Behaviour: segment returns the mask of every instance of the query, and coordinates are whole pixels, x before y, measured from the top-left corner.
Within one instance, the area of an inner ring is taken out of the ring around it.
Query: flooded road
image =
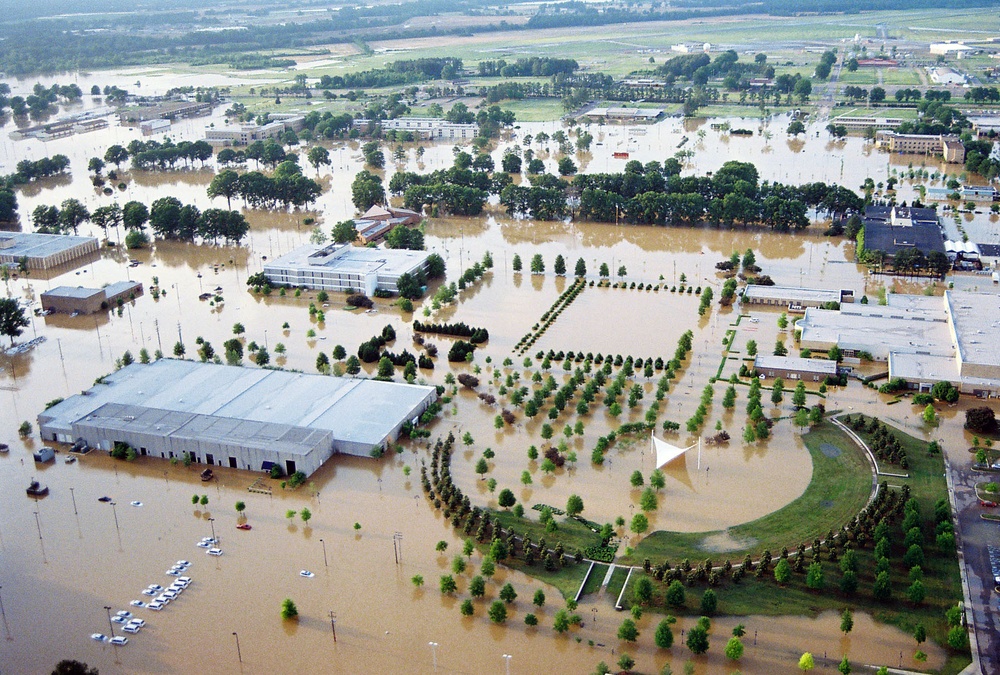
[[[220,350],[236,322],[246,325],[246,339],[267,347],[275,364],[314,373],[317,354],[343,344],[349,354],[388,323],[398,332],[393,351],[414,350],[410,315],[381,299],[374,315],[343,310],[343,296],[331,296],[322,323],[307,313],[317,294],[252,296],[244,281],[270,259],[309,241],[305,217],[317,218],[324,228],[352,214],[349,177],[361,167],[357,144],[336,144],[321,177],[331,185],[312,210],[282,213],[247,211],[252,230],[243,247],[158,241],[151,251],[104,249],[92,262],[8,281],[5,292],[36,304],[40,292],[61,285],[98,286],[127,278],[142,281],[148,292],[116,314],[34,317],[22,340],[45,336],[43,344],[17,357],[0,356],[1,440],[13,448],[0,458],[0,483],[10,505],[0,512],[0,553],[6,640],[0,640],[0,661],[9,673],[41,673],[63,657],[79,658],[107,672],[183,673],[194,663],[210,664],[212,672],[432,672],[435,657],[441,672],[503,672],[503,653],[512,655],[511,672],[590,672],[601,659],[612,664],[623,647],[613,636],[621,619],[603,596],[580,605],[586,626],[560,637],[551,630],[559,593],[549,586],[536,630],[522,623],[537,581],[504,569],[488,584],[488,601],[508,579],[520,595],[504,628],[489,624],[483,600],[470,619],[457,610],[473,573],[461,574],[458,597],[442,596],[436,587],[462,542],[421,496],[418,470],[427,450],[410,445],[381,461],[336,457],[294,493],[268,481],[272,496],[247,491],[258,475],[219,468],[217,483],[200,483],[197,469],[145,458],[128,465],[93,453],[73,464],[34,465],[29,454],[38,438],[17,439],[16,425],[37,415],[48,401],[80,392],[112,369],[125,350],[170,353],[180,339],[192,356],[199,335]],[[533,353],[547,349],[670,358],[684,329],[694,331],[692,356],[672,383],[659,416],[682,424],[695,412],[703,385],[721,369],[725,333],[738,314],[716,304],[700,319],[695,296],[668,292],[685,275],[688,285],[722,287],[714,265],[735,250],[755,249],[759,265],[780,284],[840,287],[871,294],[876,288],[852,261],[851,244],[812,233],[796,234],[519,221],[492,210],[477,219],[441,218],[426,224],[427,248],[445,257],[451,280],[490,250],[496,267],[432,319],[488,327],[491,338],[472,364],[450,367],[442,357],[420,378],[439,385],[448,373],[481,368],[481,390],[496,394],[508,374],[525,384],[542,366]],[[558,441],[565,425],[583,421],[585,431],[566,440],[579,461],[546,477],[525,451],[540,439],[544,414],[497,431],[492,421],[497,412],[463,390],[432,428],[433,435],[472,433],[474,450],[455,452],[454,475],[476,504],[496,504],[474,472],[475,460],[487,446],[497,451],[489,476],[527,502],[562,505],[573,492],[585,496],[585,516],[600,523],[633,513],[640,495],[627,484],[632,470],[653,471],[647,438],[617,442],[600,468],[588,461],[597,438],[626,421],[643,420],[661,373],[633,378],[645,390],[641,406],[615,420],[599,402],[580,418],[570,408],[553,423]],[[694,452],[667,467],[667,484],[650,528],[695,531],[722,528],[767,514],[803,493],[812,471],[809,456],[790,424],[778,424],[768,444],[704,446],[700,466]],[[808,137],[802,149],[775,133],[768,153],[762,137],[724,139],[669,119],[640,133],[608,126],[587,165],[587,171],[621,171],[610,152],[624,146],[641,162],[672,156],[681,137],[690,134],[696,152],[687,171],[710,172],[729,159],[758,158],[762,180],[839,180],[853,186],[889,167],[888,157],[867,152],[859,138],[827,150],[824,138]],[[17,193],[23,219],[35,206],[80,197],[89,207],[172,195],[203,209],[224,204],[206,197],[211,169],[125,174],[126,189],[106,198],[89,184],[86,161],[113,143],[126,143],[138,133],[114,125],[103,131],[46,142],[0,140],[0,171],[9,172],[17,160],[63,153],[71,157],[73,177],[40,182]],[[913,651],[910,636],[860,617],[848,645],[842,644],[835,616],[816,619],[741,618],[757,639],[739,666],[747,672],[789,671],[803,650],[893,665]],[[557,254],[571,267],[582,257],[593,280],[601,263],[626,267],[627,282],[663,284],[659,292],[588,287],[529,351],[530,366],[511,351],[571,281],[511,271],[515,252],[526,262],[539,252],[550,270]],[[86,638],[108,628],[105,606],[124,610],[150,582],[166,585],[164,572],[177,559],[191,559],[193,586],[163,612],[140,611],[150,624],[119,651]],[[683,646],[656,654],[650,640],[658,617],[646,615],[636,656],[640,669],[660,668],[668,657],[677,672],[690,654]],[[743,393],[730,413],[723,410],[719,383],[702,434],[710,434],[717,421],[737,440],[745,418]],[[853,387],[832,393],[826,406],[869,410],[887,416],[876,394]],[[717,621],[710,654],[696,660],[698,673],[729,673],[721,648],[734,620]],[[431,145],[419,163],[411,146],[407,169],[427,171],[451,165],[452,147]],[[205,124],[222,122],[219,108],[213,116],[181,121],[170,132],[175,140],[200,138]],[[754,335],[763,348],[777,339],[776,312],[764,312]],[[194,544],[215,528],[225,555],[212,559]],[[33,476],[51,488],[51,495],[37,503],[21,495]],[[302,619],[295,625],[277,615],[285,597],[295,599]],[[236,531],[235,501],[245,500],[252,532]],[[939,432],[953,446],[961,423],[949,421]],[[307,526],[285,514],[305,507],[315,514]],[[558,129],[554,124],[524,124],[518,134]],[[392,535],[401,533],[402,561],[397,564]],[[569,375],[555,362],[549,373],[560,383]],[[933,668],[943,663],[943,653],[926,648]],[[667,438],[680,446],[696,437],[683,432]],[[191,506],[194,493],[208,495],[208,507]],[[892,408],[912,430],[917,416]],[[718,492],[742,495],[718,508]],[[197,299],[205,291],[221,294],[224,302]],[[433,550],[438,539],[450,543],[445,556]],[[418,573],[427,583],[418,591],[409,580]],[[534,476],[530,488],[519,483],[523,470]],[[156,300],[148,290],[156,279],[163,294]],[[105,494],[115,499],[115,507],[96,501]],[[446,349],[450,338],[428,337]],[[86,224],[80,234],[102,234]]]

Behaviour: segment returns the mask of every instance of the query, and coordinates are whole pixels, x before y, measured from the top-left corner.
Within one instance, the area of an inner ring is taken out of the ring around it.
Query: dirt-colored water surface
[[[436,586],[461,542],[420,494],[418,470],[427,450],[410,446],[383,461],[336,457],[297,491],[247,492],[258,475],[220,468],[216,482],[200,483],[197,470],[152,459],[123,464],[93,453],[72,464],[34,465],[29,454],[40,443],[16,438],[17,424],[34,419],[48,401],[83,391],[127,350],[171,353],[180,338],[192,355],[198,335],[220,350],[236,321],[246,325],[246,339],[268,346],[276,365],[313,372],[317,354],[341,343],[350,353],[389,322],[397,331],[395,351],[412,346],[412,316],[381,300],[374,315],[343,310],[343,296],[331,297],[322,324],[307,313],[315,294],[252,296],[244,282],[264,261],[309,241],[308,216],[325,227],[351,215],[350,178],[361,164],[357,144],[338,144],[320,178],[328,187],[312,212],[246,212],[253,231],[241,247],[159,241],[152,250],[103,249],[92,261],[9,281],[2,292],[36,303],[42,291],[60,285],[98,286],[130,277],[149,287],[157,277],[163,296],[142,295],[119,314],[34,317],[22,340],[46,337],[39,346],[15,357],[0,356],[0,440],[13,448],[0,458],[0,485],[8,499],[0,514],[0,592],[5,613],[0,658],[5,673],[42,673],[62,657],[80,658],[108,673],[223,672],[430,672],[435,658],[441,672],[501,672],[509,655],[511,672],[587,672],[625,647],[613,636],[620,621],[609,598],[588,596],[579,610],[586,624],[563,637],[550,630],[559,594],[551,587],[536,630],[522,623],[538,581],[502,569],[489,585],[488,601],[510,580],[519,594],[506,626],[490,625],[480,600],[473,618],[462,618],[457,609],[471,573],[460,575],[459,597],[441,596]],[[526,383],[541,364],[511,350],[571,282],[511,271],[512,255],[542,254],[550,271],[556,255],[585,262],[591,279],[601,263],[626,267],[625,281],[663,285],[659,291],[587,288],[527,354],[547,349],[670,358],[682,331],[694,331],[692,354],[667,394],[658,419],[684,422],[695,411],[702,388],[721,368],[724,336],[738,313],[715,305],[700,319],[695,296],[668,291],[685,274],[688,285],[722,288],[714,265],[735,250],[755,249],[759,265],[780,284],[841,287],[874,294],[875,287],[851,261],[851,244],[809,232],[798,234],[517,221],[492,208],[480,219],[433,219],[426,227],[427,247],[446,257],[450,280],[490,250],[497,266],[434,317],[488,327],[492,338],[473,363],[450,368],[443,359],[421,378],[441,384],[447,373],[481,368],[482,390],[495,393],[508,374]],[[540,439],[544,415],[496,431],[493,409],[463,390],[431,429],[435,435],[470,432],[476,443],[455,455],[454,476],[478,504],[496,504],[472,467],[486,446],[497,452],[488,475],[526,502],[562,505],[571,493],[585,497],[585,516],[602,523],[634,512],[640,495],[627,483],[632,470],[653,471],[647,438],[617,443],[601,468],[588,462],[596,439],[626,420],[641,420],[655,392],[658,374],[634,378],[645,391],[641,406],[615,420],[598,401],[582,419],[586,431],[567,440],[580,459],[546,477],[525,451]],[[719,384],[704,433],[719,423],[737,440],[690,454],[666,468],[667,484],[650,529],[715,530],[762,516],[801,495],[812,472],[808,453],[789,423],[779,423],[767,444],[739,443],[746,401],[723,413]],[[754,158],[764,179],[792,182],[838,180],[855,187],[868,175],[884,181],[888,168],[934,163],[924,158],[887,158],[855,138],[831,145],[813,124],[804,140],[785,140],[783,119],[772,122],[773,137],[729,138],[698,123],[667,120],[651,127],[592,127],[598,145],[578,161],[589,171],[618,171],[623,165],[610,154],[625,148],[639,161],[670,158],[685,135],[694,153],[686,172],[712,171],[728,160]],[[0,172],[10,172],[18,160],[62,153],[72,158],[72,176],[31,184],[17,194],[25,230],[33,207],[78,197],[89,207],[172,195],[203,208],[225,204],[206,198],[212,168],[156,173],[124,172],[125,189],[106,197],[90,185],[86,160],[138,135],[114,123],[107,130],[46,142],[0,140]],[[860,616],[849,643],[841,640],[835,616],[815,619],[744,617],[752,636],[740,668],[745,672],[789,671],[803,650],[838,660],[845,650],[857,662],[914,665],[910,637]],[[87,639],[90,633],[109,631],[105,606],[123,610],[150,583],[166,584],[165,571],[178,559],[192,560],[192,587],[162,612],[136,611],[149,625],[120,650]],[[676,672],[690,655],[684,647],[658,652],[651,645],[656,616],[640,620],[641,642],[629,649],[644,671],[672,661]],[[718,621],[709,655],[695,660],[699,674],[731,672],[721,647],[734,621]],[[737,346],[754,337],[764,348],[779,336],[774,313],[760,312],[760,324],[741,324]],[[432,144],[419,162],[411,145],[405,168],[426,171],[451,165],[452,146]],[[833,391],[826,407],[884,409],[868,390]],[[221,110],[209,117],[177,122],[170,133],[175,140],[200,138],[205,125],[222,123]],[[557,124],[525,124],[493,152],[497,163],[507,145]],[[225,555],[212,559],[194,544],[214,528]],[[23,496],[32,477],[50,486],[51,494],[37,503]],[[282,622],[277,611],[286,596],[299,604],[299,622]],[[235,501],[245,500],[252,531],[236,531]],[[305,506],[314,514],[307,527],[284,516]],[[580,418],[569,408],[554,424],[557,434]],[[926,647],[932,668],[943,664],[943,653]],[[218,290],[224,302],[200,301],[199,294]],[[124,83],[143,76],[134,70],[113,74]],[[697,438],[682,432],[668,438],[684,446]],[[554,362],[550,371],[559,383],[570,375]],[[208,495],[208,507],[191,506],[194,493]],[[988,215],[965,225],[990,230]],[[437,540],[450,542],[446,556],[434,551]],[[417,591],[409,580],[418,573],[427,583]],[[962,437],[949,422],[939,435]],[[525,469],[534,477],[528,489],[519,480]],[[429,338],[446,349],[449,338]],[[86,224],[80,233],[102,235]]]

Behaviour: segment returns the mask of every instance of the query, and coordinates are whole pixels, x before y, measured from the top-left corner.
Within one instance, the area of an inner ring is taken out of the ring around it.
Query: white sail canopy
[[[652,441],[655,449],[656,461],[656,466],[659,467],[682,455],[688,450],[697,446],[698,443],[692,444],[691,446],[684,448],[677,447],[659,439],[652,435]]]

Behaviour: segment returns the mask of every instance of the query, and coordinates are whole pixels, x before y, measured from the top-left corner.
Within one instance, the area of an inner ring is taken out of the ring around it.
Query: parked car
[[[997,507],[998,503],[994,501],[989,500],[979,499],[979,502],[981,506],[989,508]]]
[[[94,640],[101,642],[105,642],[108,638],[104,634],[100,633],[92,633],[90,637]]]
[[[144,627],[146,622],[142,619],[138,618],[134,618],[129,621],[127,625],[136,625],[140,627]]]
[[[135,607],[144,607],[145,605],[144,601],[138,600],[132,600],[130,604]]]
[[[161,592],[161,597],[165,597],[171,600],[177,599],[178,593],[169,589]]]
[[[155,591],[162,591],[163,589],[162,585],[156,584],[149,584],[148,589]]]
[[[116,636],[110,640],[110,644],[117,646],[123,646],[128,644],[128,638],[123,636]]]
[[[189,561],[185,560],[178,560],[175,564],[175,566],[182,567],[188,567],[192,564]]]
[[[130,611],[126,610],[121,610],[117,612],[116,611],[116,615],[128,619],[133,617],[133,615]]]
[[[165,605],[163,602],[157,601],[152,601],[146,605],[147,608],[156,611],[162,610]]]
[[[142,594],[151,597],[156,595],[160,591],[150,588],[148,588],[144,590],[143,589]]]
[[[128,633],[132,634],[136,634],[140,632],[141,626],[133,624],[126,624],[122,629],[122,631]]]
[[[216,556],[221,556],[223,553],[222,549],[218,548],[212,548],[207,551],[208,556],[209,555]]]

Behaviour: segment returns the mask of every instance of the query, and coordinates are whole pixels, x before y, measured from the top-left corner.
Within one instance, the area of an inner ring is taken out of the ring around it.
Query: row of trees
[[[216,174],[206,191],[210,198],[223,197],[227,198],[227,206],[231,206],[231,198],[238,196],[248,205],[253,208],[286,208],[290,206],[300,207],[310,204],[316,200],[322,191],[322,187],[318,182],[303,175],[297,163],[293,161],[283,161],[270,176],[258,171],[251,171],[240,174],[231,169],[225,169]]]

